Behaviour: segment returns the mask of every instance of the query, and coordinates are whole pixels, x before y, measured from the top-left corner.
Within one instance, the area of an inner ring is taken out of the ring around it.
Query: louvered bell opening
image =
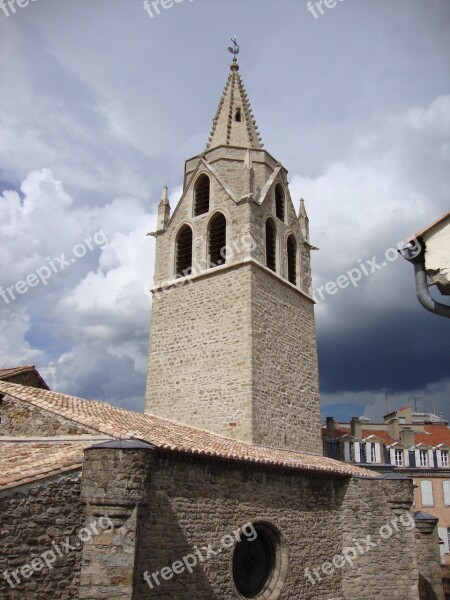
[[[210,180],[206,175],[202,175],[198,180],[195,187],[195,202],[194,215],[197,216],[207,213],[209,211],[210,191]]]
[[[180,231],[177,237],[176,252],[176,273],[177,277],[183,277],[191,273],[192,267],[192,244],[193,240],[192,231],[189,226],[184,226]]]
[[[297,246],[296,241],[293,235],[289,235],[287,242],[287,248],[288,270],[288,279],[291,284],[296,285],[297,283]]]
[[[281,185],[277,183],[275,190],[276,215],[276,217],[284,222],[285,216],[285,198],[283,189]]]
[[[275,272],[276,270],[276,230],[275,225],[271,219],[266,220],[266,266],[270,269]]]
[[[223,214],[219,214],[211,220],[209,231],[209,257],[210,267],[215,267],[226,263],[226,219]]]

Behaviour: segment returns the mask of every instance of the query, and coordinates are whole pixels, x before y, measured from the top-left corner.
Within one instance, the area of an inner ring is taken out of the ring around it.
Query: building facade
[[[385,416],[383,423],[372,423],[367,419],[354,417],[350,423],[339,423],[329,416],[323,430],[324,455],[363,466],[381,473],[396,473],[412,478],[414,483],[414,511],[432,514],[438,521],[439,544],[444,584],[447,592],[450,596],[450,482],[450,429],[446,420],[433,414],[413,412],[411,407],[407,406]]]
[[[368,469],[323,456],[320,432],[316,343],[310,279],[308,220],[302,202],[297,216],[289,194],[285,169],[262,148],[237,64],[234,59],[206,152],[186,162],[183,196],[172,215],[166,187],[159,206],[146,414],[135,413],[101,402],[80,399],[41,388],[0,380],[0,531],[0,598],[7,600],[317,600],[355,600],[371,598],[406,600],[442,600],[436,518],[413,512],[413,481],[392,472],[382,476]]]

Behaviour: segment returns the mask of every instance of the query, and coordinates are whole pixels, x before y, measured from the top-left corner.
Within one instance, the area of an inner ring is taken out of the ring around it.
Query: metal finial
[[[235,38],[231,38],[232,44],[233,42],[233,47],[228,47],[228,51],[234,55],[234,60],[238,60],[236,58],[240,51],[240,48],[237,42],[237,36],[233,37]]]

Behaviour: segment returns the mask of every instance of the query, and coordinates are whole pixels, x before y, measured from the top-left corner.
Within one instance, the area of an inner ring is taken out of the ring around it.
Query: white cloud
[[[85,390],[95,371],[99,381],[91,390],[102,398],[118,399],[123,386],[118,383],[119,376],[129,383],[130,394],[137,384],[130,383],[130,378],[142,383],[145,371],[150,305],[149,289],[151,284],[153,264],[153,241],[146,234],[155,223],[155,218],[140,199],[131,197],[115,199],[105,206],[82,206],[67,194],[61,182],[56,180],[49,168],[29,174],[21,185],[22,197],[17,191],[7,191],[0,198],[0,233],[2,237],[2,261],[0,265],[0,281],[5,289],[49,263],[49,258],[59,257],[63,251],[67,260],[73,255],[73,249],[87,239],[91,240],[92,251],[57,273],[53,273],[47,283],[31,288],[23,295],[16,294],[17,300],[0,298],[0,319],[3,324],[0,340],[0,354],[4,366],[38,361],[45,376],[62,390],[74,393]],[[114,376],[107,365],[108,359],[114,367]],[[137,405],[137,397],[131,400]]]

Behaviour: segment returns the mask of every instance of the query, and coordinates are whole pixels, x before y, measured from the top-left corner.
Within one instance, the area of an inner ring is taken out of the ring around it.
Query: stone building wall
[[[95,577],[97,584],[85,589],[80,597],[99,600],[112,581],[122,582],[120,600],[174,600],[214,600],[240,597],[234,585],[232,559],[237,539],[249,525],[270,528],[277,540],[277,555],[273,577],[270,581],[271,600],[352,600],[366,598],[390,598],[400,600],[418,600],[418,574],[414,541],[414,523],[409,509],[412,498],[411,482],[323,477],[276,469],[156,453],[150,449],[140,455],[135,449],[129,453],[91,449],[83,484],[88,510],[101,511],[107,507],[110,515],[115,514],[116,529],[89,547],[81,576],[85,586]],[[354,565],[344,558],[351,547],[359,558],[354,557]],[[388,524],[395,531],[384,540],[380,534]],[[376,547],[366,546],[366,539],[371,539]],[[334,568],[337,555],[341,562]]]
[[[98,431],[92,429],[56,415],[41,408],[5,395],[0,402],[1,423],[0,424],[0,436],[47,436],[74,435],[88,434],[93,433],[98,435]]]
[[[290,285],[276,277],[267,269],[252,265],[252,309],[253,371],[254,443],[300,450],[322,454],[317,353],[314,320],[313,303]]]
[[[4,381],[6,381],[17,384],[44,389],[48,389],[44,385],[41,379],[37,376],[35,372],[31,371],[26,371],[18,374],[8,376],[3,378]]]
[[[416,549],[419,577],[419,594],[420,600],[444,600],[444,594],[442,576],[440,565],[440,559],[438,529],[437,527],[438,519],[429,515],[430,520],[426,521],[416,519],[416,529],[415,533],[416,541]]]
[[[81,551],[81,541],[75,537],[83,522],[83,514],[80,498],[80,472],[28,485],[21,491],[9,490],[0,493],[0,532],[1,538],[0,561],[0,599],[5,600],[78,600],[78,594]],[[75,549],[67,551],[63,543],[69,536],[71,545],[79,544]],[[40,558],[43,553],[47,553],[48,564],[53,566],[50,570]],[[24,573],[18,572],[19,584],[11,572],[22,568]],[[4,575],[6,570],[10,576],[10,580],[16,587],[11,587]],[[57,545],[62,555],[60,557],[53,543]],[[38,559],[33,566],[32,559]],[[52,561],[52,553],[57,558]]]
[[[340,589],[340,573],[324,582],[319,596],[311,587],[303,572],[307,563],[320,564],[329,556],[330,548],[339,546],[339,506],[346,485],[346,481],[304,476],[291,472],[263,469],[250,465],[231,465],[198,460],[160,457],[156,459],[152,470],[148,504],[139,525],[138,599],[143,600],[163,599],[196,600],[233,599],[237,597],[232,575],[232,559],[235,543],[226,538],[224,545],[223,539],[248,523],[266,523],[278,530],[281,540],[279,555],[281,562],[275,587],[281,592],[272,597],[283,599],[325,600],[336,597]],[[151,578],[153,589],[142,579],[145,572],[151,575],[195,552],[197,547],[205,560],[192,568],[192,573],[186,571],[164,582],[159,575],[160,586]],[[217,555],[206,558],[208,544]]]
[[[344,600],[353,600],[357,598],[386,598],[404,600],[419,600],[418,589],[418,572],[415,548],[415,533],[414,518],[411,511],[412,501],[412,480],[389,480],[377,479],[371,480],[353,479],[348,488],[340,516],[343,534],[342,543],[344,548],[354,549],[357,558],[351,564],[347,561],[344,568],[343,595]]]
[[[219,273],[197,279],[195,283],[179,286],[170,293],[153,300],[146,411],[167,418],[251,442],[251,388],[252,384],[251,339],[251,298],[250,271],[248,266],[237,269],[225,268]]]

